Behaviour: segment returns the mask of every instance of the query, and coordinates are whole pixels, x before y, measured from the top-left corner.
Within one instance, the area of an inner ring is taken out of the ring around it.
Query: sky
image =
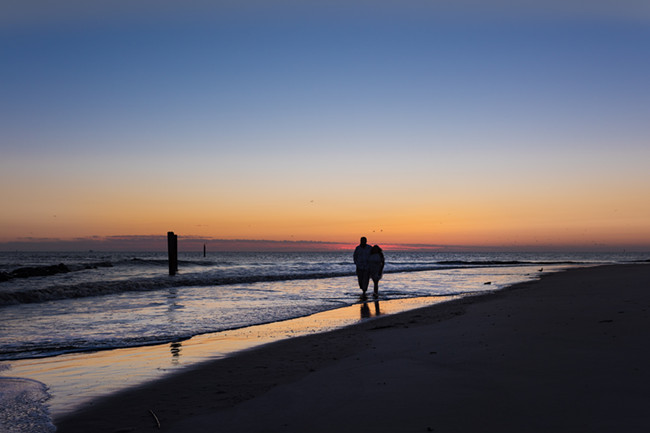
[[[101,245],[119,248],[118,239],[139,240],[176,231],[180,239],[288,241],[288,245],[354,245],[364,234],[371,243],[449,248],[650,251],[650,58],[650,6],[644,1],[381,1],[93,1],[9,1],[0,5],[0,249]]]

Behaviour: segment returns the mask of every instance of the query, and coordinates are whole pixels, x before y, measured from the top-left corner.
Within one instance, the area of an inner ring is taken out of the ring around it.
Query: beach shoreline
[[[52,418],[57,419],[81,409],[95,400],[172,375],[178,374],[199,364],[224,358],[253,348],[285,339],[294,338],[304,335],[321,333],[351,325],[382,315],[388,315],[449,301],[459,296],[437,296],[388,300],[381,297],[375,298],[371,296],[350,305],[290,319],[197,335],[187,339],[158,344],[65,354],[49,357],[24,359],[0,362],[0,367],[6,366],[6,373],[0,376],[0,385],[6,374],[40,382],[47,386],[51,396],[47,403]]]
[[[650,425],[650,419],[643,410],[650,401],[644,387],[649,381],[650,350],[640,342],[647,340],[650,304],[650,265],[634,264],[574,269],[542,276],[540,280],[518,284],[500,291],[377,318],[330,332],[287,339],[232,355],[103,399],[79,411],[55,420],[59,432],[172,431],[276,431],[464,431],[481,426],[504,431],[574,431],[579,428],[594,431],[641,431]],[[376,416],[362,416],[369,408]]]

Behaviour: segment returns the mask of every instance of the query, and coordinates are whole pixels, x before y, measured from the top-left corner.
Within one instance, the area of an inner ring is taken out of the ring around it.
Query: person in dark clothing
[[[382,249],[378,245],[374,245],[371,249],[368,261],[369,274],[374,284],[374,295],[377,296],[378,294],[378,284],[383,275],[385,260]]]
[[[356,267],[356,271],[359,286],[364,295],[368,289],[370,277],[369,266],[369,261],[371,246],[367,244],[367,240],[365,236],[360,238],[360,244],[355,249],[353,256]]]

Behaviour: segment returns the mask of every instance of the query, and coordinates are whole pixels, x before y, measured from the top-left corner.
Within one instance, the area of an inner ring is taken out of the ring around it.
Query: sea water
[[[0,431],[4,433],[44,433],[54,432],[56,429],[50,418],[49,412],[45,403],[50,398],[46,386],[40,382],[24,378],[0,377]]]
[[[166,253],[92,253],[0,253],[0,271],[6,276],[28,274],[0,281],[0,360],[7,360],[59,355],[64,353],[145,345],[185,339],[196,335],[288,319],[357,303],[359,290],[354,277],[354,266],[349,252],[309,253],[244,253],[180,254],[178,275],[168,276]],[[380,285],[380,299],[392,299],[461,294],[495,289],[536,276],[539,269],[625,261],[642,260],[644,256],[588,254],[455,254],[400,252],[386,252],[385,276]],[[38,275],[40,269],[51,270],[54,266],[63,271],[48,275]]]
[[[84,353],[183,341],[194,336],[237,329],[245,329],[265,323],[273,323],[352,305],[361,302],[350,251],[318,253],[214,253],[204,256],[199,253],[179,253],[179,273],[173,277],[168,275],[166,253],[0,253],[0,369],[0,422],[13,423],[13,431],[48,431],[51,426],[43,416],[48,385],[12,375],[12,365],[30,359],[56,359],[58,355]],[[647,260],[644,254],[610,254],[432,253],[387,251],[385,274],[380,283],[379,302],[461,295],[497,290],[508,285],[537,278],[542,273],[570,267]],[[10,421],[19,413],[31,414],[28,421]],[[18,426],[31,423],[31,430],[23,430]]]

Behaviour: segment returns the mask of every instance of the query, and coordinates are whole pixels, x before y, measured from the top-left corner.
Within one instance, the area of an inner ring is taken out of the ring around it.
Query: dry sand
[[[650,265],[640,264],[577,269],[544,276],[540,281],[520,284],[491,295],[480,296],[390,316],[381,317],[329,333],[295,338],[240,353],[105,399],[84,410],[57,421],[59,433],[80,432],[382,432],[649,432],[650,424]]]

